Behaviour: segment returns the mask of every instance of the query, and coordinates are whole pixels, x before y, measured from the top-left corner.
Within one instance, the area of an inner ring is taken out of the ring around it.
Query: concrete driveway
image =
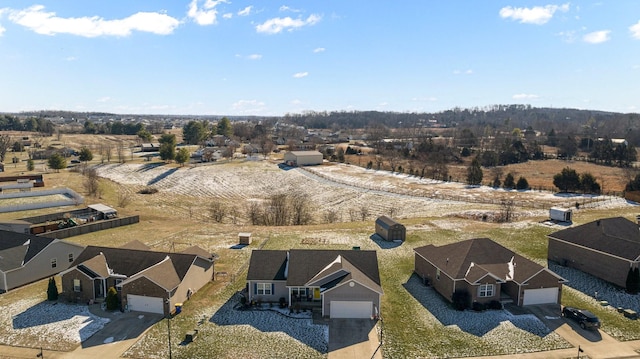
[[[379,339],[376,324],[378,320],[362,319],[331,319],[329,325],[328,359],[365,359],[372,358],[381,359],[382,355],[379,346]]]

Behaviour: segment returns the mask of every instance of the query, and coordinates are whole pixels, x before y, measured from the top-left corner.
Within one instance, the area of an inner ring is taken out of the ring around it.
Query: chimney
[[[600,226],[600,220],[597,220],[596,222],[597,226]]]

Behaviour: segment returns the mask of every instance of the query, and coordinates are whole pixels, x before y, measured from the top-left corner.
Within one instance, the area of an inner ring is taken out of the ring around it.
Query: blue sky
[[[273,1],[149,0],[44,0],[31,3],[24,0],[2,0],[0,8],[0,112],[39,110],[99,111],[125,114],[278,115],[307,111],[370,110],[409,112],[434,112],[459,107],[470,107],[518,103],[541,107],[565,107],[626,112],[640,112],[640,1],[628,0],[560,2],[451,0],[443,1],[413,0],[398,1],[342,0],[277,2]]]

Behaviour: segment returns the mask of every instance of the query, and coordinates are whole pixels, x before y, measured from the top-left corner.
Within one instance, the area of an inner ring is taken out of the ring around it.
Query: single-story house
[[[640,266],[640,226],[635,222],[622,217],[614,217],[601,219],[577,226],[561,230],[548,235],[548,260],[556,262],[562,265],[574,268],[597,277],[626,289],[626,281],[630,269]]]
[[[376,233],[383,239],[387,241],[394,241],[398,240],[403,241],[406,239],[406,227],[398,222],[389,217],[385,216],[381,216],[376,219],[375,224],[375,229]]]
[[[141,146],[141,152],[158,152],[160,147],[160,144],[158,143],[142,143]]]
[[[12,289],[55,275],[68,268],[83,250],[83,246],[62,240],[35,236],[30,234],[19,233],[11,231],[0,230],[0,292],[6,292]]]
[[[415,255],[415,272],[428,284],[448,300],[453,302],[454,293],[468,293],[469,305],[476,302],[487,304],[493,301],[512,302],[519,306],[550,303],[560,303],[563,284],[566,280],[544,267],[504,247],[488,238],[476,238],[441,246],[428,245],[414,249]]]
[[[0,230],[6,231],[10,231],[19,233],[30,234],[30,229],[33,224],[25,220],[17,219],[14,220],[10,219],[6,219],[1,221],[0,222]]]
[[[72,267],[60,274],[62,278],[62,295],[71,301],[80,302],[102,301],[106,296],[108,289],[112,287],[116,288],[122,308],[126,310],[156,313],[167,315],[177,303],[181,303],[189,299],[191,295],[213,279],[214,267],[214,259],[213,255],[197,247],[191,247],[180,253],[166,253],[133,248],[144,248],[139,241],[120,248],[89,246],[75,260]]]
[[[323,163],[323,156],[321,152],[315,151],[292,151],[284,153],[284,161],[287,165],[294,166],[302,166],[319,165]]]
[[[93,204],[87,206],[91,216],[95,218],[93,219],[100,220],[109,219],[117,217],[117,210],[108,206],[101,204]]]
[[[381,296],[383,292],[381,286],[376,252],[364,250],[315,250],[293,249],[288,251],[284,250],[253,250],[251,257],[247,277],[247,285],[248,299],[252,301],[273,302],[285,301],[290,307],[321,308],[322,316],[334,318],[370,318],[379,316]]]

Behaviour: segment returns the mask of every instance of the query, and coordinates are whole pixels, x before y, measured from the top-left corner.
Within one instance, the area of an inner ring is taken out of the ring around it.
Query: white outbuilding
[[[315,151],[291,151],[284,154],[284,161],[287,165],[292,166],[302,166],[319,165],[323,163],[323,156],[321,152]]]

